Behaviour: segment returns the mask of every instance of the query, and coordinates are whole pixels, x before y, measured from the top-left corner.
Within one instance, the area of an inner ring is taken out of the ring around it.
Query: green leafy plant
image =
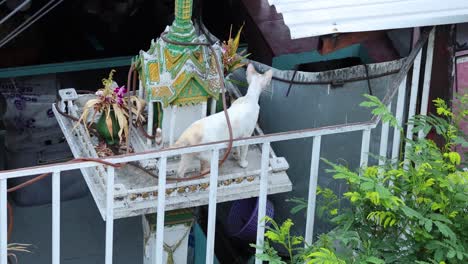
[[[338,213],[339,200],[335,193],[329,188],[322,188],[319,186],[317,186],[317,192],[316,190],[317,200],[317,204],[316,213],[318,217],[326,219],[337,215]],[[291,209],[291,213],[294,214],[304,210],[304,216],[306,207],[307,209],[308,203],[306,199],[300,198],[295,197],[293,198],[285,200],[296,205]]]
[[[311,250],[303,247],[304,240],[302,236],[295,236],[290,234],[290,230],[293,225],[292,219],[288,219],[279,225],[272,219],[268,217],[265,217],[265,223],[271,223],[271,227],[267,225],[265,235],[266,240],[264,246],[261,247],[264,253],[255,255],[259,259],[270,263],[281,264],[296,263],[319,264],[345,264],[345,262],[337,257],[334,252],[324,247],[319,247],[315,250]],[[284,260],[280,257],[277,251],[271,245],[272,243],[280,246],[288,252],[288,259]],[[252,247],[258,247],[254,244],[251,244]]]
[[[353,264],[416,263],[460,264],[468,262],[468,173],[458,152],[453,151],[456,147],[466,145],[466,135],[459,129],[458,122],[466,118],[466,104],[461,106],[458,112],[462,117],[455,115],[443,100],[438,99],[434,101],[438,115],[418,116],[409,121],[414,125],[414,132],[422,131],[426,134],[432,129],[446,141],[441,148],[430,139],[416,137],[406,141],[408,147],[404,149],[406,161],[385,160],[385,165],[363,167],[356,171],[352,171],[346,166],[324,160],[330,167],[327,171],[333,174],[333,179],[346,181],[349,190],[339,198],[330,194],[327,189],[318,189],[317,207],[324,206],[326,213],[336,209],[337,214],[330,220],[335,226],[330,232],[320,235],[312,245],[298,245],[289,249],[290,255],[280,259],[276,251],[264,251],[267,256],[284,261],[276,263],[349,263]],[[403,128],[398,123],[386,106],[373,96],[366,96],[368,100],[360,105],[372,108],[372,112],[403,133]],[[282,235],[277,237],[266,234],[266,242],[270,248],[272,243],[286,247],[283,238],[290,237],[288,228],[281,229],[282,225],[291,226],[293,222],[287,221],[280,226],[273,225]],[[307,208],[307,201],[299,198],[289,200],[297,205],[291,210],[295,213]],[[346,201],[347,207],[340,207],[341,200]],[[327,219],[332,214],[325,214]]]
[[[310,260],[306,263],[311,264],[345,264],[344,260],[338,258],[331,250],[325,248],[321,248],[317,251],[313,252],[306,256]]]

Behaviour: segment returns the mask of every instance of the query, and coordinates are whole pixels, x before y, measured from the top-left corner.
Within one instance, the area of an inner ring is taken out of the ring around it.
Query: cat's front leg
[[[209,171],[211,167],[211,163],[210,160],[200,159],[200,173],[202,174]]]
[[[240,157],[238,158],[240,158],[238,162],[239,166],[243,168],[247,168],[248,164],[247,157],[248,149],[249,145],[239,146],[240,154],[239,152]]]
[[[234,147],[232,151],[232,155],[235,160],[238,161],[240,160],[240,147]]]

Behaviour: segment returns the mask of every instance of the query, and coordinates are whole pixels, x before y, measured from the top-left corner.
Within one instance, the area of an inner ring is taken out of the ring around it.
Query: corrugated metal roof
[[[270,5],[274,5],[278,13],[282,13],[285,24],[289,27],[292,39],[323,35],[341,32],[353,32],[415,27],[468,22],[468,0],[268,0]]]

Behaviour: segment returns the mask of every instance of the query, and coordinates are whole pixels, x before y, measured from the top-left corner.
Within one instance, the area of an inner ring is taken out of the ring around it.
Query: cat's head
[[[258,73],[255,69],[253,65],[249,62],[246,73],[247,82],[250,84],[254,82],[257,82],[261,88],[262,89],[264,89],[269,86],[270,83],[272,78],[272,71],[271,69],[262,74]]]

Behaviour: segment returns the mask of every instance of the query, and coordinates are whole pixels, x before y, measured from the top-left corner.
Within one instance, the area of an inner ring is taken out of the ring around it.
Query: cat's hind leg
[[[185,176],[185,172],[186,172],[190,164],[194,157],[194,154],[185,154],[181,156],[181,158],[177,172],[177,176],[178,178],[182,178]]]
[[[240,147],[233,147],[232,151],[232,155],[235,160],[239,161],[240,159]]]

